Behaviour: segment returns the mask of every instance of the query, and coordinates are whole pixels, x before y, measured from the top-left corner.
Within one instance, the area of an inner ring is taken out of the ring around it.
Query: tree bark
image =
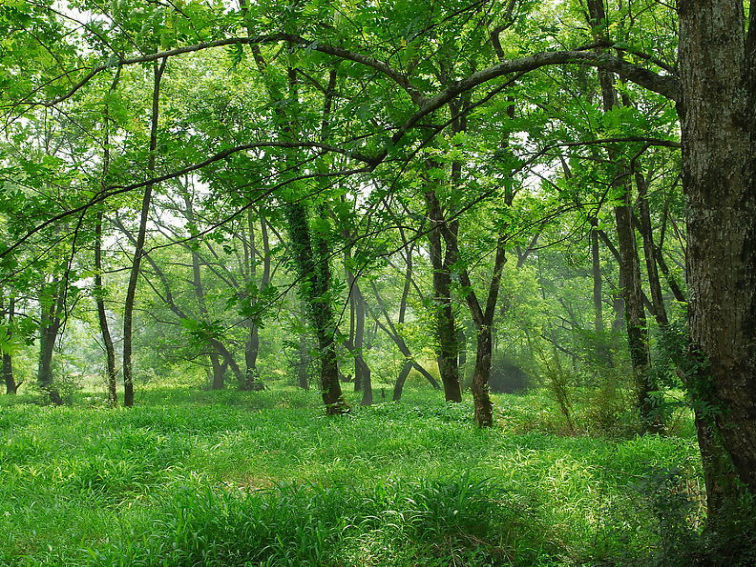
[[[52,366],[55,343],[62,325],[62,314],[64,310],[64,296],[62,288],[66,281],[55,278],[52,282],[44,285],[40,297],[41,311],[40,334],[40,348],[38,362],[38,372],[37,377],[40,388],[54,405],[63,405],[63,400],[55,384]]]
[[[680,24],[679,65],[683,103],[680,108],[683,152],[683,185],[687,194],[688,280],[690,293],[689,316],[692,355],[698,362],[688,386],[697,404],[697,426],[708,490],[709,517],[715,522],[726,520],[723,503],[737,496],[740,486],[756,497],[756,356],[756,141],[754,109],[756,105],[756,8],[751,2],[750,24],[747,36],[743,3],[724,0],[679,0],[678,5]],[[724,458],[730,459],[735,475],[724,474],[717,464]]]
[[[440,376],[444,387],[446,401],[462,402],[458,363],[458,335],[451,293],[452,280],[451,267],[457,261],[453,251],[447,246],[445,255],[443,248],[443,234],[445,221],[442,210],[435,191],[429,190],[425,194],[428,213],[428,218],[433,227],[428,234],[430,248],[430,257],[433,270],[433,282],[436,324],[435,328],[438,352],[437,357]],[[449,227],[445,230],[454,231],[454,227]]]
[[[95,266],[94,285],[94,294],[100,331],[105,349],[106,361],[106,373],[108,400],[111,407],[118,406],[117,383],[116,356],[112,336],[110,332],[105,303],[105,290],[103,285],[102,276],[103,267],[102,262],[102,212],[98,211],[95,222],[95,232],[94,255]]]
[[[314,247],[306,209],[302,202],[289,202],[284,204],[284,212],[291,239],[294,258],[301,281],[300,290],[313,326],[318,344],[320,368],[320,383],[323,402],[329,415],[344,413],[349,408],[343,398],[339,377],[335,322],[330,295],[330,268],[327,257],[323,255],[323,248],[328,246],[322,237],[315,243],[318,248]]]

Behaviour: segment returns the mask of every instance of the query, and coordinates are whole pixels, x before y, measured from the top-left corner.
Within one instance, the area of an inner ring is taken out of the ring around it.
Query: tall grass
[[[48,408],[2,400],[0,407],[0,565],[130,566],[385,565],[517,566],[643,564],[673,553],[676,542],[694,542],[701,519],[699,465],[692,437],[617,437],[557,435],[559,415],[544,394],[498,397],[498,427],[480,431],[472,425],[470,404],[448,405],[420,391],[408,390],[404,402],[379,404],[336,419],[323,417],[317,393],[286,390],[259,392],[194,392],[156,388],[144,393],[133,410],[106,410],[91,396],[78,398],[74,407]],[[669,522],[675,522],[675,542],[669,542]]]

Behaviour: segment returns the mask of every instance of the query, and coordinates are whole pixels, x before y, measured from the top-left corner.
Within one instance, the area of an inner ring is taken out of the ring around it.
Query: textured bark
[[[134,403],[134,393],[132,359],[133,319],[133,311],[137,286],[146,237],[147,219],[152,196],[153,184],[149,183],[145,187],[140,214],[140,221],[124,306],[123,359],[124,401],[124,407],[132,407]],[[149,153],[147,168],[147,174],[148,180],[154,178],[157,154],[157,138],[159,119],[159,104],[161,79],[166,66],[167,58],[155,63],[154,76]]]
[[[736,477],[750,494],[756,496],[756,315],[756,179],[754,113],[756,94],[755,52],[756,12],[751,5],[751,29],[746,37],[743,3],[724,0],[680,0],[678,4],[680,21],[679,69],[683,96],[681,115],[683,151],[683,185],[687,194],[689,312],[692,353],[700,362],[697,375],[688,385],[694,396],[714,409],[705,413],[698,407],[697,424],[707,482],[710,517],[717,519],[723,503],[738,491],[736,479],[723,473],[718,464],[724,456],[731,460]],[[718,451],[718,444],[710,439],[720,439],[725,451]]]
[[[454,252],[448,245],[445,254],[443,249],[444,229],[454,234],[454,229],[450,227],[444,228],[445,221],[441,207],[435,192],[431,190],[425,194],[429,218],[433,228],[429,231],[430,257],[433,270],[433,282],[436,326],[437,358],[440,376],[444,387],[445,399],[449,401],[458,402],[462,401],[458,363],[458,335],[451,293],[452,283],[451,267],[457,261]]]
[[[328,256],[323,254],[327,244],[322,237],[314,239],[311,233],[306,209],[301,202],[284,203],[284,212],[291,240],[292,251],[300,278],[300,291],[317,338],[320,367],[320,384],[323,402],[329,415],[340,414],[347,410],[348,406],[344,400],[339,379],[338,360],[335,337],[336,331],[330,295],[330,267],[327,260]]]

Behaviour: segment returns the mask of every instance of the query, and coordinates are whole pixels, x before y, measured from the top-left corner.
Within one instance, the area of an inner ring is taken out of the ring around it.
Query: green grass
[[[218,392],[155,388],[141,393],[134,409],[104,409],[97,397],[78,397],[73,407],[51,408],[29,404],[30,398],[0,397],[0,565],[131,566],[383,565],[466,566],[627,565],[653,561],[692,541],[700,516],[699,460],[689,428],[678,437],[562,435],[558,412],[543,394],[497,397],[498,424],[494,429],[480,430],[471,425],[471,404],[446,405],[438,394],[409,390],[403,403],[380,403],[339,418],[324,418],[317,393],[283,389],[261,392]]]

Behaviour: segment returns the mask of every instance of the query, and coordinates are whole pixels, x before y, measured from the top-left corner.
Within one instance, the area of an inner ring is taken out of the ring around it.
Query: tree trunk
[[[491,367],[492,355],[492,334],[491,327],[485,325],[478,329],[477,337],[476,360],[471,387],[474,403],[475,422],[480,427],[491,427],[493,424],[493,410],[488,388]]]
[[[299,341],[297,368],[297,379],[299,387],[305,390],[309,390],[309,376],[308,369],[310,361],[309,351],[307,341],[307,336],[304,332],[300,334]]]
[[[259,326],[253,319],[247,319],[246,324],[248,331],[248,337],[245,347],[245,371],[244,378],[240,385],[240,389],[250,391],[260,391],[266,388],[260,380],[257,365],[260,345]],[[256,244],[253,210],[249,208],[247,216],[247,227],[249,242],[249,259],[250,281],[256,280],[257,270],[257,257],[259,253]],[[264,291],[270,283],[271,271],[270,248],[265,219],[260,219],[263,244],[262,256],[263,260],[263,272],[259,287],[260,291]]]
[[[590,233],[590,242],[592,266],[593,296],[594,318],[594,332],[596,336],[597,352],[597,357],[600,364],[603,364],[610,368],[614,367],[611,351],[607,342],[606,332],[603,313],[603,283],[601,269],[601,263],[599,241],[599,235],[596,229],[598,222],[594,216],[588,220],[593,228]]]
[[[52,368],[54,348],[61,325],[62,301],[62,292],[61,288],[64,284],[56,278],[52,283],[45,285],[40,296],[41,312],[40,335],[40,348],[38,362],[38,372],[37,376],[39,387],[48,397],[51,402],[56,405],[63,405],[63,400],[54,382],[54,377]]]
[[[6,387],[6,394],[15,395],[21,384],[16,382],[13,367],[13,363],[12,354],[9,352],[2,352],[2,371],[3,377]],[[7,321],[10,329],[8,338],[11,338],[14,316],[15,318],[15,298],[10,298],[7,316]]]
[[[13,370],[12,355],[3,352],[2,359],[2,371],[4,380],[6,387],[6,394],[11,395],[15,395],[20,385],[19,383],[16,383]]]
[[[133,311],[142,258],[146,236],[147,221],[152,197],[153,184],[149,183],[145,188],[141,207],[139,227],[124,305],[123,359],[124,407],[132,407],[134,403],[134,394],[132,358],[133,320]],[[147,167],[147,178],[153,178],[156,170],[157,146],[157,139],[159,115],[160,82],[167,63],[167,57],[155,62],[154,74],[149,155]]]
[[[636,172],[635,177],[638,190],[639,218],[639,226],[642,239],[652,304],[653,304],[655,317],[660,328],[665,328],[669,324],[662,292],[662,288],[657,267],[658,263],[656,259],[656,248],[654,244],[653,230],[648,199],[648,182],[640,172]]]
[[[118,402],[117,389],[117,374],[115,357],[116,357],[114,345],[109,327],[104,299],[105,291],[102,280],[102,221],[103,215],[99,210],[96,216],[95,227],[94,259],[95,263],[94,294],[100,331],[105,349],[106,359],[106,373],[108,400],[111,407],[116,407]]]
[[[430,246],[430,257],[433,270],[433,282],[436,326],[437,358],[440,376],[444,387],[446,401],[462,402],[458,363],[458,336],[451,294],[451,267],[455,261],[453,252],[447,247],[446,254],[444,254],[442,242],[442,234],[445,222],[439,201],[434,191],[426,191],[426,201],[428,208],[428,217],[433,227],[428,234]]]
[[[283,205],[291,240],[292,251],[301,282],[300,292],[308,310],[308,314],[314,329],[318,345],[320,369],[320,385],[324,404],[329,415],[344,413],[349,408],[343,398],[339,377],[335,322],[330,295],[330,271],[327,255],[323,256],[323,248],[328,246],[321,236],[314,246],[306,209],[301,202],[288,202]]]
[[[750,29],[746,38],[743,3],[724,0],[679,0],[678,5],[680,21],[679,69],[684,103],[680,107],[683,151],[683,183],[688,199],[688,280],[690,292],[689,316],[692,354],[698,362],[696,375],[687,384],[697,404],[697,426],[708,490],[709,517],[715,522],[726,520],[724,502],[736,496],[740,486],[756,497],[756,356],[756,174],[754,115],[756,89],[754,67],[756,52],[756,11],[752,2]],[[736,475],[725,474],[717,464],[724,458],[730,459]],[[720,440],[724,450],[720,452],[711,439]]]
[[[621,288],[625,310],[625,318],[627,337],[637,397],[637,404],[643,429],[648,432],[660,432],[663,428],[660,416],[655,410],[655,403],[653,395],[657,388],[649,372],[650,362],[650,354],[643,298],[641,271],[633,222],[631,191],[631,185],[628,179],[630,172],[625,162],[617,152],[610,148],[608,152],[610,160],[619,166],[613,172],[613,187],[616,191],[620,204],[614,207],[620,258],[619,265],[622,283]],[[614,73],[599,68],[598,73],[601,89],[604,111],[609,112],[621,105],[617,91],[614,85]],[[606,16],[603,0],[588,0],[589,23],[592,25],[594,37],[598,40],[607,40],[605,32]]]

